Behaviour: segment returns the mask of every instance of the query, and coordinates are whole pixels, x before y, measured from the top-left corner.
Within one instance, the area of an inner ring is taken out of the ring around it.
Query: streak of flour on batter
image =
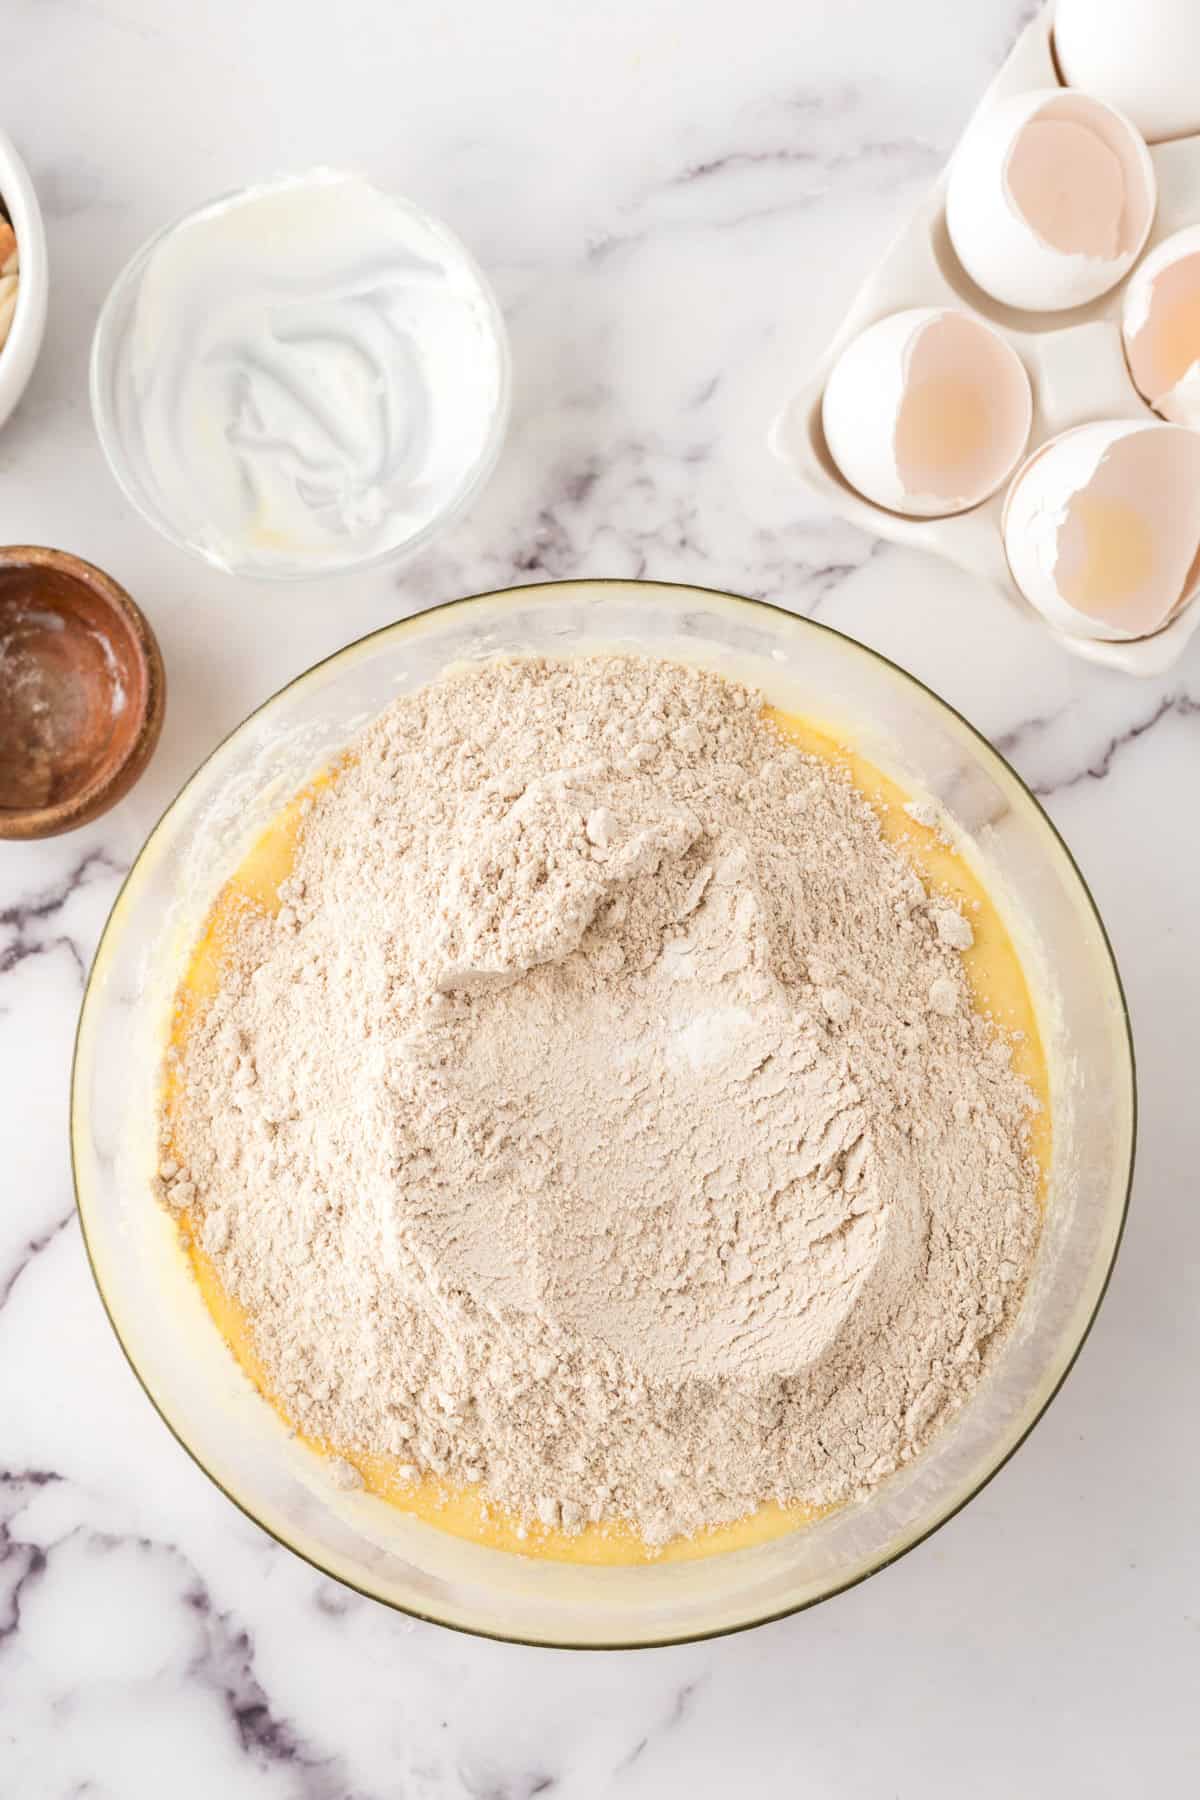
[[[788,744],[746,688],[683,666],[622,657],[482,664],[395,703],[360,739],[345,767],[297,810],[295,863],[270,907],[241,908],[176,1054],[162,1192],[185,1216],[245,1329],[257,1379],[306,1437],[336,1451],[335,1480],[480,1492],[530,1549],[584,1532],[655,1547],[741,1519],[765,1503],[812,1512],[861,1494],[912,1457],[972,1389],[1019,1301],[1038,1232],[1038,1166],[1029,1141],[1033,1097],[996,1028],[972,1008],[961,959],[974,935],[967,916],[927,890],[845,772]]]

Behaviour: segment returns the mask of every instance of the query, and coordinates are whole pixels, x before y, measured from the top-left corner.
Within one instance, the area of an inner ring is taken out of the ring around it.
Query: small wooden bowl
[[[159,738],[165,706],[165,676],[159,647],[143,614],[124,589],[96,567],[63,551],[29,546],[0,547],[0,839],[38,839],[74,830],[104,813],[129,791],[148,763]]]

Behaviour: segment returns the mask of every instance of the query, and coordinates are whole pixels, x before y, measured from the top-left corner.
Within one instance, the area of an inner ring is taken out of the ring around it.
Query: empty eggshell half
[[[1090,302],[1120,282],[1140,253],[1152,223],[1156,202],[1155,173],[1145,144],[1133,126],[1113,108],[1086,95],[1048,89],[1016,95],[986,111],[967,132],[950,165],[946,195],[946,224],[951,243],[964,270],[987,295],[1011,307],[1029,311],[1058,311]]]
[[[1124,296],[1122,330],[1131,377],[1143,397],[1166,419],[1194,427],[1200,426],[1200,226],[1192,226],[1173,235],[1155,247],[1131,277]]]
[[[1026,598],[1053,624],[1072,636],[1121,641],[1147,636],[1162,628],[1193,595],[1200,579],[1200,435],[1173,423],[1126,421],[1085,423],[1052,439],[1029,458],[1015,478],[1006,502],[1003,522],[1004,544],[1014,581]]]
[[[1027,441],[1033,413],[1029,379],[1018,355],[1000,334],[974,317],[952,308],[919,308],[888,316],[870,327],[844,349],[828,378],[822,402],[822,422],[829,452],[847,482],[874,504],[909,516],[945,516],[973,508],[1000,487],[1017,464]]]
[[[1054,27],[1055,52],[1062,77],[1073,88],[1080,88],[1119,107],[1149,142],[1200,132],[1200,9],[1195,0],[1057,0]]]

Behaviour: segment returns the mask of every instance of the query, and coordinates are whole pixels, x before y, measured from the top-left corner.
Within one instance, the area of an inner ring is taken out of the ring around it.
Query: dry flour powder
[[[967,918],[927,892],[844,773],[787,745],[745,687],[684,666],[629,657],[488,662],[397,701],[370,727],[309,814],[277,917],[246,912],[219,992],[185,1047],[164,1197],[189,1208],[222,1281],[248,1312],[256,1350],[294,1423],[346,1451],[385,1452],[417,1472],[483,1484],[488,1498],[534,1524],[627,1519],[652,1543],[745,1513],[767,1498],[825,1504],[862,1494],[918,1451],[942,1418],[969,1395],[1020,1298],[1038,1232],[1037,1173],[1026,1143],[1032,1099],[993,1028],[972,1009],[959,955],[973,935]]]

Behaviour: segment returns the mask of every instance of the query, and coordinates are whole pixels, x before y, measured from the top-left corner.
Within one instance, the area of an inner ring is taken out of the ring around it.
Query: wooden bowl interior
[[[152,677],[144,647],[131,618],[105,590],[105,585],[53,564],[18,566],[0,564],[0,817],[71,808],[88,794],[106,791],[128,760],[145,726]]]

